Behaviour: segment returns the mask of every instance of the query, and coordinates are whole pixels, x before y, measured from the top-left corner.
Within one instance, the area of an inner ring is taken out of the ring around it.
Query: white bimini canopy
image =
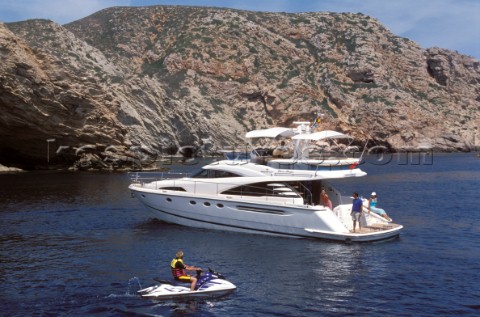
[[[323,130],[325,131],[316,132],[308,134],[299,134],[292,137],[292,139],[312,140],[316,141],[324,139],[336,139],[347,138],[351,138],[351,137],[345,134],[336,131],[328,130]]]
[[[277,136],[290,137],[295,135],[295,133],[291,128],[277,127],[273,127],[275,128],[264,129],[254,130],[246,133],[245,137],[248,138],[259,138],[263,137],[270,138],[276,138]]]

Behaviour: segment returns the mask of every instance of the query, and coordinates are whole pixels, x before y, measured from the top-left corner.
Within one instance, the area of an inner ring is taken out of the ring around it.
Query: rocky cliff
[[[120,7],[103,10],[81,20],[62,26],[46,20],[34,20],[0,25],[0,110],[0,164],[32,168],[45,166],[47,159],[54,165],[93,164],[101,168],[155,159],[155,153],[164,153],[185,145],[200,145],[206,138],[217,147],[246,144],[243,136],[246,131],[275,125],[288,126],[295,120],[313,120],[316,112],[325,113],[322,129],[336,129],[355,136],[359,141],[371,140],[371,144],[380,144],[397,151],[429,148],[442,151],[468,150],[479,143],[480,109],[480,62],[473,58],[440,48],[421,49],[415,42],[394,35],[377,21],[361,14],[311,13],[294,14],[253,12],[213,8],[156,6],[152,7]]]

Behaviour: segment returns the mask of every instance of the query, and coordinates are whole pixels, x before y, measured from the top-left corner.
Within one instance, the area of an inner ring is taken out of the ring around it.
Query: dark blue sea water
[[[122,173],[98,173],[38,172],[0,175],[0,314],[6,316],[431,316],[480,316],[480,159],[471,154],[435,154],[425,160],[412,157],[394,157],[390,160],[380,162],[371,157],[363,167],[370,174],[362,179],[335,182],[346,195],[355,190],[367,197],[373,189],[379,196],[379,204],[399,223],[405,226],[400,238],[393,241],[369,244],[344,244],[304,239],[293,239],[203,230],[162,223],[154,219],[128,192],[129,176]],[[154,277],[169,278],[169,263],[178,248],[185,250],[185,263],[205,267],[210,266],[221,272],[239,288],[233,293],[220,299],[163,302],[143,299],[136,295],[138,288],[154,284]]]

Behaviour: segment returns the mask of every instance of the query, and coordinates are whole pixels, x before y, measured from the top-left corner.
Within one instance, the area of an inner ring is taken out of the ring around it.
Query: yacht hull
[[[130,188],[134,196],[154,214],[157,219],[167,222],[192,227],[249,233],[301,238],[313,238],[349,242],[368,242],[396,238],[403,226],[393,224],[386,228],[378,228],[356,233],[350,232],[331,210],[321,206],[278,204],[274,202],[254,202],[243,199],[239,200],[227,196],[222,198],[205,195],[192,197],[186,193],[170,191],[151,190],[131,185]]]

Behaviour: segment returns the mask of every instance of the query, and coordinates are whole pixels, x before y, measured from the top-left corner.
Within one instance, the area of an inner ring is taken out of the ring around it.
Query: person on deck
[[[373,212],[381,216],[387,220],[387,221],[391,222],[392,220],[387,214],[384,209],[383,209],[376,207],[378,201],[377,198],[376,192],[372,192],[369,202],[368,210]]]
[[[172,273],[174,279],[183,282],[190,283],[190,287],[191,291],[194,291],[197,282],[197,278],[189,275],[186,272],[186,270],[193,271],[200,271],[203,269],[188,265],[183,262],[184,253],[180,250],[176,253],[176,257],[172,260],[170,264]]]
[[[283,157],[288,154],[288,149],[285,144],[285,141],[281,141],[280,145],[277,146],[274,150],[272,154],[275,157]]]
[[[321,202],[324,206],[328,207],[332,210],[333,210],[333,206],[331,200],[330,200],[328,195],[326,194],[325,190],[322,190],[321,193]]]
[[[363,209],[363,204],[362,200],[358,197],[358,193],[354,191],[353,195],[353,199],[352,208],[351,214],[353,222],[353,232],[355,232],[356,224],[358,222],[360,232],[361,230],[361,225],[360,220]]]

